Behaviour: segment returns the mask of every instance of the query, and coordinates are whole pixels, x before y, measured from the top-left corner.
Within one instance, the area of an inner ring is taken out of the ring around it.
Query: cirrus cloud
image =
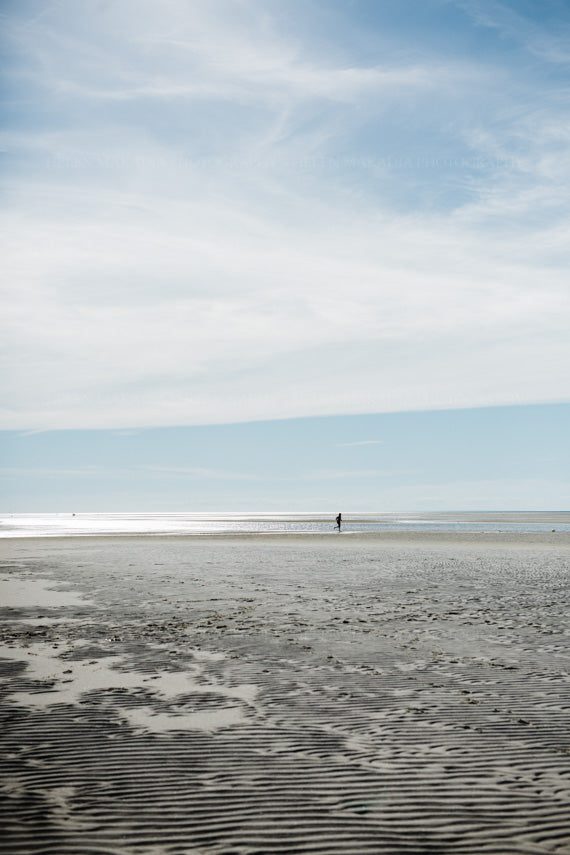
[[[300,17],[284,29],[278,4],[232,3],[86,2],[81,9],[66,0],[50,4],[22,3],[5,11],[12,112],[3,139],[9,170],[5,178],[2,427],[20,429],[198,424],[301,416],[567,400],[569,296],[566,281],[569,240],[565,186],[570,176],[564,77],[537,68],[530,76],[516,53],[482,63],[476,51],[443,56],[432,46],[429,31],[416,41],[403,21],[390,21],[391,35],[410,40],[406,51],[390,49],[390,28],[377,27],[378,55],[373,62],[346,47],[345,31],[317,40]],[[342,19],[357,45],[363,24],[353,7],[341,3]],[[484,22],[480,15],[462,20],[462,39]],[[446,7],[433,2],[434,27]],[[316,2],[310,14],[325,16],[325,7]],[[490,40],[497,28],[485,25]]]

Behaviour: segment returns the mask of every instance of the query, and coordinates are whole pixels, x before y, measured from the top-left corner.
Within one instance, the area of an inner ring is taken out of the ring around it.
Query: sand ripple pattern
[[[568,668],[568,550],[537,545],[360,543],[184,543],[135,541],[51,545],[48,559],[37,546],[13,544],[11,559],[0,568],[3,577],[64,584],[90,601],[4,608],[4,646],[0,660],[2,775],[1,819],[5,851],[11,855],[247,855],[278,853],[373,853],[535,855],[570,853],[570,676]]]

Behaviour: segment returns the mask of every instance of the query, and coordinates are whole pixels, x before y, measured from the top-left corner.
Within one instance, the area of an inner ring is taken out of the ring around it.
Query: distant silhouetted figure
[[[339,513],[336,518],[336,527],[338,528],[339,532],[341,531],[341,527],[342,517],[341,513]]]

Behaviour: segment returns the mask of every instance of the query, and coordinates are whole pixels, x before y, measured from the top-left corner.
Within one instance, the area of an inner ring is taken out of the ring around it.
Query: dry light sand
[[[569,535],[383,534],[365,535],[28,539],[1,542],[0,583],[3,623],[0,655],[3,852],[13,855],[212,855],[284,853],[570,853]]]

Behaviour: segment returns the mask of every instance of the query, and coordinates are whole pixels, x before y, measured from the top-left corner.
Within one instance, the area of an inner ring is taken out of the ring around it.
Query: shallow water
[[[103,535],[204,535],[213,534],[328,533],[335,530],[334,514],[320,513],[289,514],[281,513],[60,513],[56,514],[9,514],[0,517],[0,538]],[[364,513],[343,515],[342,533],[382,531],[513,532],[570,531],[570,512],[534,513],[508,512],[439,512],[435,513]]]

